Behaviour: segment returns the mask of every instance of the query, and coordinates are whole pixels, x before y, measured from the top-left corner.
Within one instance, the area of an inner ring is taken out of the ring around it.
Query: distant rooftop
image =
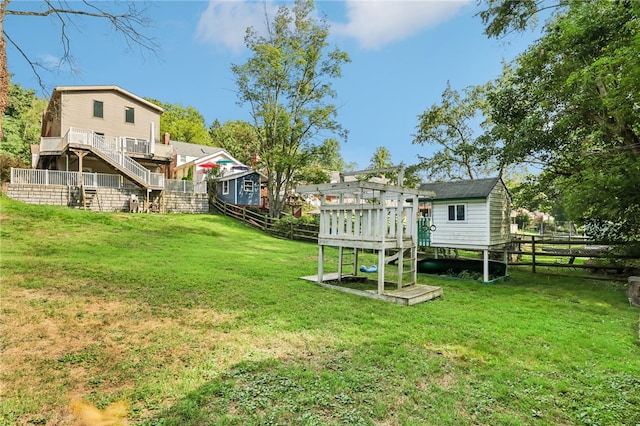
[[[225,150],[222,148],[209,146],[171,140],[169,144],[174,147],[176,154],[186,156],[199,158],[208,155],[217,153]]]

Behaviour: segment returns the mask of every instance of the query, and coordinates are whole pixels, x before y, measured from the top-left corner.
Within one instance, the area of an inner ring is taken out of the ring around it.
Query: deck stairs
[[[125,176],[145,189],[161,189],[164,187],[163,176],[159,173],[153,173],[141,165],[125,153],[122,149],[118,149],[118,144],[109,138],[90,131],[85,131],[74,129],[68,132],[64,139],[64,149],[71,148],[75,148],[89,151],[97,157],[104,161]]]
[[[102,207],[100,201],[99,195],[96,187],[88,187],[83,185],[81,188],[82,205],[85,211],[89,205],[89,208],[95,199],[97,203],[99,211],[102,211]]]

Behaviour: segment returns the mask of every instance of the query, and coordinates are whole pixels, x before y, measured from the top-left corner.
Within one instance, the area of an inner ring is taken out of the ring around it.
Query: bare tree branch
[[[159,46],[152,38],[144,34],[142,29],[148,27],[150,22],[146,16],[147,7],[137,7],[141,2],[130,1],[126,3],[126,10],[119,12],[109,10],[110,6],[117,4],[116,9],[123,3],[105,2],[90,2],[86,0],[70,3],[64,0],[57,1],[51,0],[44,0],[38,3],[28,3],[22,2],[21,5],[45,5],[44,10],[18,10],[8,9],[11,0],[3,0],[0,4],[0,32],[3,36],[0,45],[0,108],[0,137],[2,133],[1,128],[2,123],[1,118],[7,106],[9,82],[7,69],[6,46],[8,41],[26,61],[37,79],[38,83],[45,93],[47,92],[43,79],[40,72],[48,69],[47,65],[38,62],[29,57],[28,53],[21,47],[18,41],[11,38],[3,29],[4,18],[8,15],[19,17],[54,17],[60,27],[60,43],[62,47],[62,56],[58,63],[58,67],[66,63],[73,69],[73,59],[71,55],[71,40],[69,34],[69,26],[77,26],[73,18],[93,18],[107,21],[114,30],[122,35],[128,49],[137,46],[143,51],[155,53]]]

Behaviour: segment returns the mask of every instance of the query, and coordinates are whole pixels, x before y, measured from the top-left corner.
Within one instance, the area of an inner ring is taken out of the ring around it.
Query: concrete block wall
[[[6,195],[10,198],[30,204],[37,204],[52,205],[67,206],[69,201],[69,187],[65,186],[49,186],[22,184],[8,184],[6,187]]]
[[[30,204],[41,204],[63,206],[78,208],[82,207],[80,189],[76,187],[45,185],[9,184],[6,188],[7,197]],[[129,212],[129,202],[131,194],[137,195],[141,205],[145,197],[145,191],[138,188],[98,188],[95,195],[88,195],[87,208],[93,211],[114,212]],[[163,213],[189,213],[200,214],[209,212],[208,194],[196,194],[172,192],[165,192],[163,196]]]
[[[164,213],[209,213],[209,203],[208,194],[194,193],[168,192],[166,190],[163,195]]]

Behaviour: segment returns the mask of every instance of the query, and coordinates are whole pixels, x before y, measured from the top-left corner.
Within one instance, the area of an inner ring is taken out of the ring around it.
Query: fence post
[[[45,185],[48,185],[49,183],[49,170],[47,169],[45,169]]]
[[[533,235],[531,236],[532,240],[532,273],[536,273],[536,246],[535,235]]]

